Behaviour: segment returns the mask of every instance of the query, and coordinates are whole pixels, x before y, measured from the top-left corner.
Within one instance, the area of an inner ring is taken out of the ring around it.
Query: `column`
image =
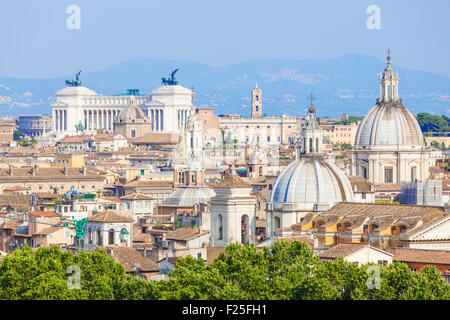
[[[59,131],[62,131],[62,119],[63,121],[62,117],[63,116],[62,114],[62,110],[59,110],[59,117],[58,115],[59,123]]]
[[[159,131],[159,115],[158,110],[155,110],[156,118],[155,116],[156,124],[156,131]]]
[[[64,110],[64,131],[67,131],[67,110]]]
[[[53,119],[52,117],[53,125],[53,131],[56,132],[57,130],[57,120],[56,111],[54,108],[52,111],[52,115]]]
[[[154,129],[154,111],[152,108],[150,111],[151,126],[151,130],[153,133]]]

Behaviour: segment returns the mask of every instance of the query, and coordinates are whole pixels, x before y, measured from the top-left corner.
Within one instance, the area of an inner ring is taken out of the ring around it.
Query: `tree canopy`
[[[416,117],[418,121],[419,125],[424,133],[431,132],[449,132],[450,130],[450,119],[444,115],[442,116],[432,115],[428,113],[419,113]]]
[[[126,275],[123,267],[117,263],[102,250],[73,254],[69,251],[62,251],[56,247],[33,250],[28,247],[17,249],[0,262],[0,299],[159,299],[214,299],[262,300],[273,299],[319,300],[370,299],[410,299],[415,300],[450,299],[450,286],[444,282],[440,273],[433,267],[426,267],[417,273],[409,270],[407,265],[395,262],[387,266],[376,265],[379,275],[379,287],[372,290],[368,284],[373,277],[372,265],[359,266],[341,259],[331,262],[321,262],[305,243],[294,241],[275,242],[270,248],[258,250],[252,245],[230,244],[221,255],[207,266],[203,259],[190,256],[178,259],[173,272],[168,273],[170,279],[150,282]],[[73,265],[80,268],[80,289],[69,289],[67,283],[67,268]]]

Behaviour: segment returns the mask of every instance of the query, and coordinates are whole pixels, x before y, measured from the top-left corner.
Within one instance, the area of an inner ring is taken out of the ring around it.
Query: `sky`
[[[206,63],[213,66],[221,66],[252,60],[277,59],[312,59],[334,58],[350,53],[368,54],[384,60],[387,48],[392,50],[392,56],[398,66],[431,72],[450,77],[450,0],[309,0],[102,0],[0,0],[0,77],[27,78],[48,78],[69,75],[80,69],[84,72],[94,72],[137,57],[164,59],[189,60]],[[371,15],[367,13],[367,8],[375,4],[380,10],[380,29],[369,29],[366,24]],[[72,5],[79,6],[79,29],[68,29],[67,22],[77,21],[67,9]]]

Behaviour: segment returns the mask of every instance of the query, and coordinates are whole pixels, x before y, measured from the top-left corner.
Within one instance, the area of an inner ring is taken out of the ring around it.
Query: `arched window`
[[[310,154],[312,151],[313,143],[313,139],[311,138],[309,138],[309,150]]]
[[[120,242],[122,243],[126,243],[127,239],[127,236],[128,232],[126,228],[122,228],[120,234]]]
[[[274,230],[276,230],[280,228],[281,224],[280,218],[278,217],[274,217]]]
[[[115,235],[115,233],[113,229],[110,229],[108,233],[108,244],[110,245],[114,245]]]
[[[219,214],[218,217],[218,225],[217,223],[218,230],[218,234],[217,238],[218,240],[222,240],[223,238],[223,219],[221,214]]]

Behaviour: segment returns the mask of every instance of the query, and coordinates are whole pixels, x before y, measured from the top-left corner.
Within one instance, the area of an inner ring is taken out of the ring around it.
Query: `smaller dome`
[[[121,111],[118,117],[118,120],[123,121],[142,120],[146,120],[147,118],[144,111],[138,106],[134,104],[130,104],[130,105]]]
[[[278,177],[274,185],[270,198],[270,202],[274,204],[290,204],[308,209],[312,209],[315,204],[331,204],[346,201],[353,202],[353,190],[349,180],[341,170],[332,163],[326,160],[321,156],[305,156],[293,162],[286,168],[282,172]]]

